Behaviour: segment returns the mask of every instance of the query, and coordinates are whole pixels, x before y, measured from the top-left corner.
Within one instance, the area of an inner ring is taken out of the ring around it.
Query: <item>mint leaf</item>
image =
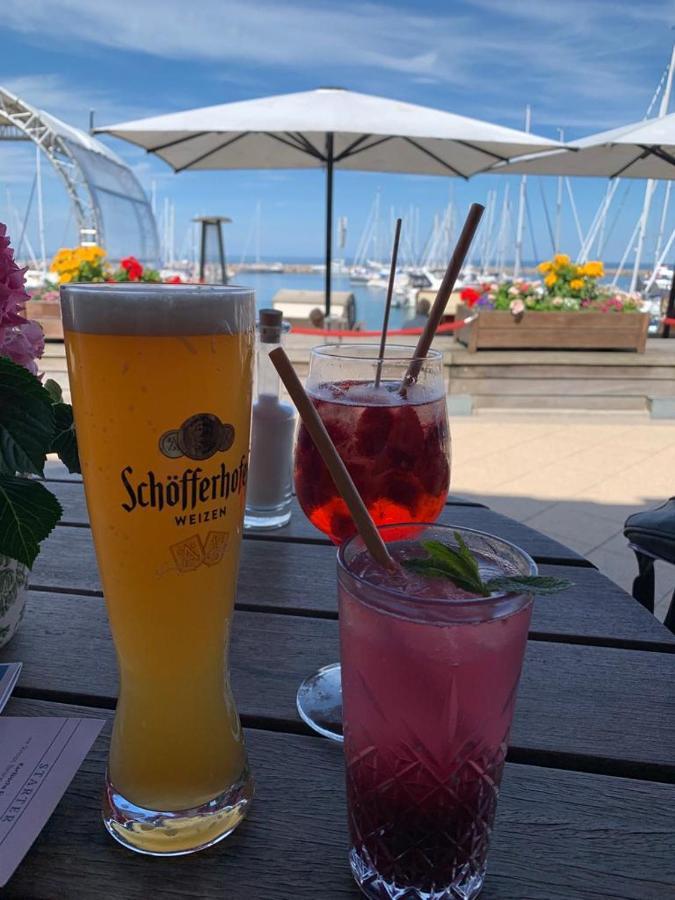
[[[58,403],[62,401],[63,395],[61,387],[54,379],[46,379],[43,384],[44,388],[48,393],[54,404]]]
[[[54,404],[53,408],[55,416],[55,432],[49,452],[57,453],[61,461],[68,469],[70,473],[80,473],[81,471],[74,425],[72,407],[68,404],[60,402]]]
[[[428,577],[444,577],[450,580],[459,587],[468,592],[480,595],[485,595],[489,593],[481,580],[477,562],[461,537],[457,531],[455,535],[460,548],[455,548],[437,541],[421,541],[422,547],[427,551],[428,557],[411,559],[403,562],[404,567]]]
[[[33,374],[6,358],[0,356],[0,474],[10,474],[21,473],[42,474],[46,455],[52,440],[55,419],[50,395]]]
[[[473,560],[467,564],[460,551],[452,546],[443,544],[437,541],[423,541],[422,545],[432,559],[450,572],[456,572],[467,579],[480,582],[478,569]]]
[[[486,585],[490,592],[514,592],[529,593],[539,595],[549,595],[563,591],[572,586],[572,582],[565,579],[556,578],[551,576],[499,576],[489,580]]]
[[[47,537],[57,523],[62,514],[62,509],[58,501],[39,481],[0,474],[0,552],[31,567],[39,551],[39,543]]]
[[[573,585],[568,580],[547,576],[500,576],[492,578],[487,582],[482,582],[478,562],[459,531],[455,531],[454,535],[458,548],[436,541],[422,541],[421,545],[427,552],[427,558],[414,558],[402,561],[403,567],[425,577],[446,578],[462,589],[475,595],[487,597],[495,593],[524,593],[540,595],[553,594],[567,589]]]
[[[455,531],[455,538],[459,537],[461,542],[459,548],[455,548],[437,541],[423,541],[422,545],[436,564],[445,569],[450,576],[460,577],[470,584],[472,589],[481,592],[483,587],[477,563],[459,534]]]
[[[445,578],[452,581],[456,586],[470,593],[486,596],[490,593],[484,590],[482,585],[477,587],[475,581],[467,579],[462,575],[452,571],[430,559],[413,558],[415,559],[405,560],[402,563],[405,568],[425,577],[436,578]]]

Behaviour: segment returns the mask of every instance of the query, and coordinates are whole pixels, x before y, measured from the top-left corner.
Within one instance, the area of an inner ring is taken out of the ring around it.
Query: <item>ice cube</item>
[[[354,383],[347,391],[346,397],[348,402],[355,405],[359,405],[371,407],[385,407],[396,406],[402,402],[401,397],[393,390],[388,389],[388,386],[382,385],[376,388],[374,383]]]

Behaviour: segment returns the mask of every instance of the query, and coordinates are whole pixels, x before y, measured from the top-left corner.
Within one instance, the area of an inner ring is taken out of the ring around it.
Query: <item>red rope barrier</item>
[[[382,331],[338,330],[333,330],[298,327],[294,325],[291,330],[293,334],[321,336],[356,337],[379,337]],[[467,319],[453,322],[440,324],[436,332],[437,334],[450,333],[458,330],[468,324]],[[403,336],[408,335],[419,336],[423,330],[421,327],[404,329],[392,330],[388,330],[388,336]]]
[[[665,325],[673,327],[675,326],[675,318],[667,318],[667,317],[662,319],[662,323]]]

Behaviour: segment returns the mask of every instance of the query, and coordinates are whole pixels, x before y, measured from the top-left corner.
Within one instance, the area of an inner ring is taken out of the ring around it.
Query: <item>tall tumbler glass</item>
[[[532,607],[532,596],[515,593],[473,598],[444,578],[428,579],[402,568],[392,574],[374,563],[358,537],[343,544],[338,553],[339,609],[347,796],[351,842],[350,861],[354,877],[367,897],[415,900],[472,900],[481,890]],[[390,526],[380,530],[397,561],[425,554],[420,542],[433,540],[457,546],[455,531],[461,535],[479,561],[484,581],[499,574],[536,575],[536,565],[524,551],[494,536],[462,528],[418,524],[404,540],[389,541]]]
[[[104,824],[114,838],[131,849],[157,856],[191,853],[222,839],[237,826],[245,814],[253,793],[240,724],[229,685],[228,648],[242,532],[249,443],[254,335],[254,294],[239,286],[79,285],[60,288],[67,358],[81,464],[96,552],[120,671],[120,692],[112,737],[103,808]]]

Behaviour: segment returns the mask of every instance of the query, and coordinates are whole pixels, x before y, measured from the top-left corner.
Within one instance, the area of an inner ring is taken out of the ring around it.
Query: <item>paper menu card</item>
[[[86,756],[104,724],[103,720],[91,719],[40,717],[14,717],[0,716],[0,887],[5,885],[51,815]]]
[[[18,679],[23,663],[17,662],[15,663],[0,663],[0,713],[2,711],[7,702]]]

